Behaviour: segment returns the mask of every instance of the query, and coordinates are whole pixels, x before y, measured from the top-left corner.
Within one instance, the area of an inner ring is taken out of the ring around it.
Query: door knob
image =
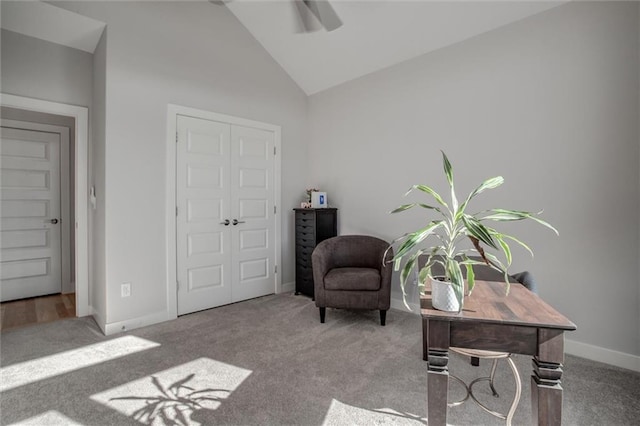
[[[230,223],[229,219],[225,219],[225,221],[224,222],[220,222],[220,224],[222,224],[226,226],[228,226]]]
[[[56,218],[52,219],[50,221],[51,224],[56,224],[60,221]]]
[[[233,223],[232,223],[234,226],[240,223],[245,223],[245,221],[238,221],[238,220],[234,218],[233,221]]]

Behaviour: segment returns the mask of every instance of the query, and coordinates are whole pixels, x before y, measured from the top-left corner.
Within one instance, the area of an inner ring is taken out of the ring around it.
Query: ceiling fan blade
[[[295,5],[297,13],[297,22],[299,30],[298,32],[313,32],[318,30],[321,28],[321,24],[319,22],[314,16],[309,8],[303,1],[299,0],[293,0],[293,4]]]
[[[300,32],[311,32],[319,30],[323,27],[329,32],[334,30],[342,26],[342,22],[330,4],[328,0],[292,0],[297,12],[297,17],[296,22]],[[220,6],[224,6],[234,0],[207,0],[211,3]]]
[[[342,22],[328,1],[329,0],[303,0],[304,5],[312,12],[328,32],[332,31],[342,26]]]

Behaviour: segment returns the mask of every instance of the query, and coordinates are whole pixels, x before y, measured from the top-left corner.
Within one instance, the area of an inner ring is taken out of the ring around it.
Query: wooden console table
[[[533,373],[531,379],[531,400],[534,425],[560,425],[562,416],[562,389],[560,385],[564,358],[564,332],[577,329],[574,324],[537,296],[519,284],[511,284],[510,294],[505,296],[504,283],[487,281],[477,281],[472,295],[466,298],[462,313],[449,313],[432,309],[430,290],[421,299],[421,312],[423,324],[423,357],[428,363],[428,421],[430,426],[446,425],[449,374],[447,365],[449,347],[489,350],[529,355],[533,356]]]

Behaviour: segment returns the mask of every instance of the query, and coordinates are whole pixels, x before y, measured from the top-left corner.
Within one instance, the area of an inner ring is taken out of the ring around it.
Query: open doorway
[[[2,206],[0,214],[1,251],[2,271],[0,285],[0,299],[1,304],[0,329],[75,316],[75,228],[74,196],[75,184],[74,140],[75,118],[0,106],[0,168],[2,172],[1,190]]]
[[[32,183],[35,188],[20,197],[10,196],[16,202],[3,204],[3,235],[7,230],[13,238],[3,238],[3,248],[14,249],[11,255],[20,257],[20,252],[36,247],[36,252],[23,254],[24,258],[8,259],[3,252],[3,262],[7,259],[14,262],[11,268],[3,268],[3,278],[13,279],[17,282],[31,276],[37,280],[49,274],[61,277],[58,284],[53,278],[53,286],[34,290],[22,288],[34,285],[33,281],[23,285],[16,294],[14,289],[3,295],[2,323],[15,326],[17,320],[27,322],[46,322],[58,318],[89,315],[88,250],[87,197],[88,165],[88,112],[86,108],[3,94],[1,99],[0,114],[3,120],[3,132],[7,127],[11,132],[7,138],[3,137],[3,153],[10,153],[20,161],[6,164],[10,174],[20,173],[18,165],[31,161],[38,161],[37,156],[44,153],[48,156],[60,155],[63,161],[58,163],[58,170],[42,161],[37,166],[42,173],[32,173],[34,179],[25,181],[28,188]],[[55,207],[56,201],[45,200],[37,206],[29,198],[37,199],[38,185],[45,184],[50,187],[52,181],[58,182],[60,187],[59,208]],[[33,223],[16,226],[16,220],[5,220],[6,216],[18,216],[17,212],[24,216],[37,216],[36,221],[44,222],[38,226]],[[56,260],[56,255],[49,256],[37,251],[42,249],[43,242],[60,249],[60,259]],[[56,142],[62,137],[67,133],[68,143]],[[22,211],[9,211],[8,207],[22,207]],[[54,142],[49,145],[40,140],[48,138]],[[40,262],[29,262],[24,259],[38,259]],[[25,141],[28,146],[27,150],[20,144]],[[37,139],[30,143],[27,136]],[[35,132],[27,135],[15,132]]]

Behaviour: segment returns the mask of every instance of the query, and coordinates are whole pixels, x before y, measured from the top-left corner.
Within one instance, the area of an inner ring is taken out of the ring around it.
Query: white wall
[[[588,345],[640,356],[638,286],[639,233],[638,208],[640,200],[638,106],[638,4],[634,2],[574,2],[310,97],[310,184],[328,191],[330,202],[340,208],[340,232],[374,234],[390,240],[427,222],[423,212],[408,212],[392,216],[386,213],[406,201],[401,196],[413,183],[430,184],[440,189],[446,188],[439,149],[445,150],[454,165],[458,192],[468,192],[484,179],[501,173],[506,181],[502,188],[480,196],[477,208],[501,207],[544,211],[543,217],[559,228],[560,237],[531,222],[501,228],[528,241],[536,254],[535,261],[516,248],[513,271],[532,270],[540,284],[540,295],[576,323],[579,329],[567,337]],[[401,298],[396,288],[392,297]]]
[[[165,195],[166,117],[169,103],[237,116],[282,126],[282,239],[282,283],[293,282],[293,230],[291,209],[298,203],[306,175],[306,96],[226,9],[207,2],[135,2],[70,2],[60,4],[65,8],[107,23],[106,62],[105,197],[106,325],[123,324],[128,328],[159,320],[167,311]],[[121,282],[132,282],[131,298],[120,298]]]

